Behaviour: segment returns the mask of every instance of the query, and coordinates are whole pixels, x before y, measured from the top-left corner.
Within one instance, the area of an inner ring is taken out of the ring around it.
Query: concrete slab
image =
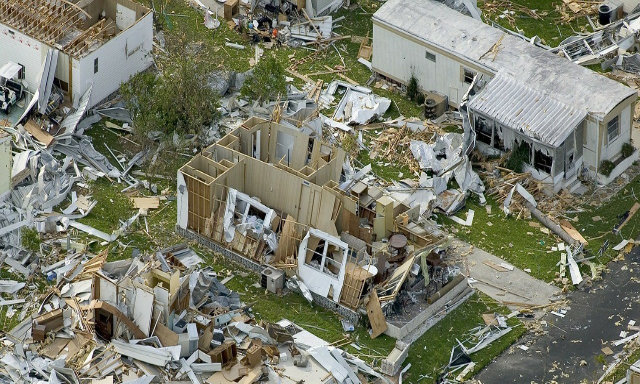
[[[558,287],[537,279],[522,270],[511,265],[502,259],[462,241],[455,239],[452,244],[455,251],[461,255],[466,255],[463,259],[465,268],[464,272],[470,279],[470,285],[498,301],[503,302],[521,303],[532,305],[542,305],[549,304],[561,291]],[[506,264],[509,268],[497,268],[504,271],[498,271],[494,267]]]

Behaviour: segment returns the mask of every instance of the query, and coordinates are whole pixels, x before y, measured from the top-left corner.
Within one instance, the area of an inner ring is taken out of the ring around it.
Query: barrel
[[[612,14],[612,10],[610,6],[606,4],[600,4],[598,8],[598,18],[599,24],[604,26],[605,25],[609,24],[611,21]]]

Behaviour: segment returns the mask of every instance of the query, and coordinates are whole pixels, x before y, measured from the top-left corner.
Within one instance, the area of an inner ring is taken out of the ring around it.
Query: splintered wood
[[[487,196],[491,196],[495,198],[501,207],[509,193],[514,186],[519,183],[534,197],[537,203],[537,208],[551,218],[555,218],[559,217],[563,214],[567,207],[575,205],[577,197],[572,195],[563,189],[558,194],[550,194],[544,191],[545,187],[543,183],[531,177],[530,173],[518,173],[498,165],[505,160],[501,159],[490,162],[479,163],[485,171],[479,172],[485,175],[485,184],[487,188]],[[524,199],[519,194],[514,193],[511,204],[510,209],[514,217],[528,219],[530,215],[523,202]],[[501,175],[496,178],[496,174]]]
[[[556,5],[556,9],[561,15],[561,20],[564,24],[575,20],[582,17],[588,17],[597,14],[597,7],[602,2],[598,1],[572,0],[564,0],[558,5]]]
[[[544,12],[537,11],[526,6],[515,3],[509,0],[491,0],[484,3],[483,12],[493,18],[498,17],[508,22],[511,27],[516,28],[516,19],[518,18],[518,14],[523,14],[533,19],[540,20],[548,14],[547,12],[543,11]]]
[[[410,169],[413,174],[417,174],[421,171],[419,164],[413,155],[410,149],[410,144],[412,140],[423,141],[427,143],[433,142],[436,133],[441,134],[445,133],[437,126],[427,123],[426,130],[419,132],[413,132],[405,125],[401,128],[386,128],[372,138],[370,156],[371,160],[388,162],[396,164],[401,164]],[[406,175],[408,178],[412,175]]]

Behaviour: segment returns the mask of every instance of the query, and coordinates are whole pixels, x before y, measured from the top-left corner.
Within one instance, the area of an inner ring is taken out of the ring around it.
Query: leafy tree
[[[285,71],[282,65],[272,55],[261,59],[255,67],[252,74],[247,77],[241,90],[242,96],[252,99],[258,99],[262,101],[274,100],[279,96],[286,96],[286,88]]]
[[[191,133],[197,133],[203,126],[215,121],[218,117],[219,96],[208,84],[207,80],[209,71],[206,65],[199,63],[193,58],[187,55],[174,55],[162,62],[163,70],[157,75],[150,72],[139,73],[121,87],[121,93],[132,114],[135,132],[143,141],[149,131],[160,131],[167,135],[176,132],[180,134]]]

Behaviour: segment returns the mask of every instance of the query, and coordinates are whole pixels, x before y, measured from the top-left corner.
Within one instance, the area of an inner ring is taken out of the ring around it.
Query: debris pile
[[[286,320],[273,324],[257,324],[251,316],[250,307],[242,303],[238,294],[229,290],[212,270],[201,267],[202,261],[195,252],[182,244],[149,255],[120,261],[106,262],[107,251],[92,257],[79,254],[71,255],[49,271],[56,283],[36,301],[23,302],[23,312],[33,309],[33,315],[28,315],[4,337],[3,357],[0,361],[3,380],[19,383],[43,381],[77,383],[87,380],[107,380],[111,382],[151,383],[186,379],[196,383],[250,383],[261,381],[295,383],[299,380],[332,375],[338,383],[349,383],[387,381],[362,361]],[[3,281],[3,292],[14,293],[24,287],[24,283]]]

